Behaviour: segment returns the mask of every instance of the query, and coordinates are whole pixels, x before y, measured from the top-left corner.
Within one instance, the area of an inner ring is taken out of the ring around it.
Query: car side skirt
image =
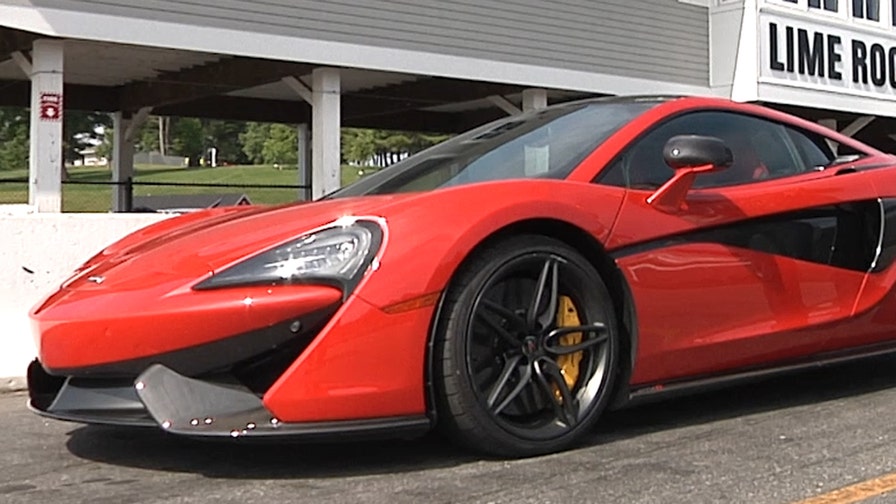
[[[808,359],[780,364],[770,367],[754,368],[718,375],[690,378],[667,383],[658,383],[646,385],[628,385],[628,400],[618,405],[619,409],[674,397],[705,392],[776,376],[792,373],[864,359],[896,353],[896,341],[812,356]]]

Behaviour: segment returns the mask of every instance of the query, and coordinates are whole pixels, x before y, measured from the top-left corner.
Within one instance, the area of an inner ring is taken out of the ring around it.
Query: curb
[[[0,378],[0,394],[4,394],[23,391],[27,390],[27,383],[25,377],[9,377],[5,378]]]

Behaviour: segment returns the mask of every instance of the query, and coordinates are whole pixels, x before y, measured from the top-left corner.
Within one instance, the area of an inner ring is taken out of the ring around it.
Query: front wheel
[[[441,428],[470,448],[497,456],[529,456],[561,450],[576,442],[595,424],[611,393],[616,370],[619,343],[612,301],[604,283],[594,267],[578,252],[562,242],[544,236],[526,235],[505,239],[479,251],[458,272],[449,287],[436,328],[434,350],[434,381]]]

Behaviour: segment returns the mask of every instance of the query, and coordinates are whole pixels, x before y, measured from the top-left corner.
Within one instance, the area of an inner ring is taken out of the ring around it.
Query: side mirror
[[[687,193],[692,186],[695,178],[698,174],[715,172],[729,167],[733,162],[733,153],[721,139],[715,137],[694,135],[680,135],[671,138],[667,141],[663,149],[664,160],[676,172],[673,176],[647,199],[647,203],[662,211],[672,213],[679,211],[686,208],[685,200]]]
[[[721,139],[715,137],[692,135],[679,135],[669,139],[664,146],[663,155],[665,161],[672,169],[692,168],[712,165],[714,171],[728,167],[733,163],[733,155],[731,151]]]

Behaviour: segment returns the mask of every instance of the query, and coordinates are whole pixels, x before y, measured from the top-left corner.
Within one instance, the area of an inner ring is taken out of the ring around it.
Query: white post
[[[125,118],[123,112],[115,112],[113,116],[112,182],[117,184],[113,186],[113,201],[112,210],[116,212],[123,212],[131,210],[129,206],[131,198],[131,186],[126,182],[134,176],[134,142],[127,137],[132,125],[131,117]]]
[[[524,170],[527,175],[531,176],[546,172],[550,169],[550,154],[548,146],[544,145],[526,145],[524,152]],[[531,88],[523,90],[522,97],[522,110],[526,112],[547,107],[547,95],[545,89]]]
[[[528,88],[523,91],[522,96],[522,108],[524,112],[543,108],[547,107],[547,94],[545,89],[535,88]]]
[[[316,68],[312,74],[312,198],[317,199],[341,187],[340,140],[341,116],[341,81],[339,68]]]
[[[298,161],[297,165],[298,171],[298,185],[304,186],[308,186],[311,181],[310,142],[310,132],[308,123],[303,123],[298,125],[297,130],[297,145]],[[311,190],[307,187],[303,187],[299,189],[298,199],[306,201],[311,200]]]
[[[61,212],[62,171],[64,160],[62,152],[63,136],[63,42],[59,40],[42,40],[34,40],[33,46],[31,82],[30,141],[30,166],[29,203],[39,212]]]

